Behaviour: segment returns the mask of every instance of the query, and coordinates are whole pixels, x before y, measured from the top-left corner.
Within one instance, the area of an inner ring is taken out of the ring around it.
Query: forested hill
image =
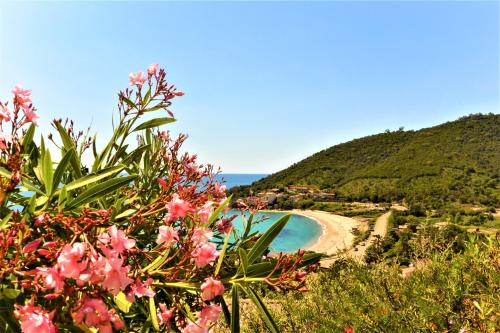
[[[336,193],[338,198],[350,200],[390,201],[404,199],[408,202],[418,202],[430,206],[440,206],[447,202],[480,203],[486,205],[500,205],[500,115],[483,115],[479,114],[465,117],[437,126],[416,131],[395,131],[365,137],[337,145],[319,152],[283,170],[252,184],[251,188],[256,191],[293,185],[306,185],[319,190]]]

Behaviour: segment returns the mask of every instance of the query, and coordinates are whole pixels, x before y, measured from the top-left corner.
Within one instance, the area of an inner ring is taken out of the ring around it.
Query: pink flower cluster
[[[125,326],[120,317],[115,313],[114,309],[109,310],[103,300],[89,297],[84,297],[77,309],[74,318],[75,322],[79,324],[85,323],[88,327],[94,327],[98,329],[99,333],[113,333],[112,325],[117,329],[123,329]]]
[[[13,109],[9,108],[8,103],[0,103],[0,125],[3,123],[11,123],[13,128],[12,132],[7,131],[2,128],[0,131],[0,150],[6,150],[10,144],[14,143],[16,139],[17,130],[27,123],[32,123],[37,124],[39,117],[32,105],[31,90],[25,89],[20,85],[16,85],[12,90],[13,96]],[[24,116],[19,118],[19,116],[21,109]]]
[[[184,328],[183,333],[208,333],[210,323],[215,323],[218,319],[222,310],[220,306],[216,304],[212,304],[206,306],[202,309],[196,322],[191,322]]]
[[[19,319],[21,323],[21,328],[23,332],[30,333],[56,333],[57,329],[52,322],[52,316],[40,307],[30,303],[24,306],[16,304],[16,309],[14,313],[17,319]]]

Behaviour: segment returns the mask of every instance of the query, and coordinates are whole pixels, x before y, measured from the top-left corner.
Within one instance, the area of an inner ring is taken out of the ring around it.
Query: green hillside
[[[402,131],[388,132],[358,139],[337,145],[319,152],[283,170],[252,184],[251,188],[256,191],[293,185],[304,185],[326,192],[334,192],[340,200],[368,200],[376,202],[383,201],[405,200],[410,203],[418,202],[433,207],[439,207],[451,202],[496,205],[500,204],[500,115],[483,115],[479,114],[465,117],[437,126],[416,131]]]

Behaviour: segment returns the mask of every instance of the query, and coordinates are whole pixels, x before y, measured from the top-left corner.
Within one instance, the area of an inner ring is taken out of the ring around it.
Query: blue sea
[[[271,245],[271,252],[294,252],[299,249],[303,249],[315,243],[316,241],[321,235],[323,231],[321,226],[315,221],[302,215],[292,214],[292,215],[287,224]],[[252,230],[263,234],[269,227],[286,214],[281,212],[269,212],[255,212],[254,221],[259,220],[262,216],[266,216],[270,218],[255,225]],[[232,223],[240,236],[244,231],[244,221],[243,223],[241,212],[236,210],[229,210],[226,216],[237,214],[238,216]],[[249,214],[245,211],[245,215],[248,219]]]
[[[322,235],[322,227],[315,221],[309,218],[299,215],[293,214],[284,228],[271,245],[271,252],[294,252],[312,245]],[[228,174],[219,174],[217,180],[221,181],[223,178],[225,186],[229,189],[235,186],[250,185],[254,182],[267,176],[267,174]],[[254,221],[259,220],[263,215],[270,218],[254,226],[252,230],[261,233],[265,232],[270,226],[286,214],[278,212],[259,212],[255,214]],[[233,221],[236,231],[241,234],[244,232],[244,223],[241,216],[241,212],[235,210],[231,210],[225,215],[230,216],[234,214],[239,216]],[[248,217],[248,213],[244,214]]]
[[[256,181],[268,176],[268,174],[238,174],[226,173],[221,173],[216,177],[218,181],[223,181],[227,188],[229,189],[236,186],[249,185]]]

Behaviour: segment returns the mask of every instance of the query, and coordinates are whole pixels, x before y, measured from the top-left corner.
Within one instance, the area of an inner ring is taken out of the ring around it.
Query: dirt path
[[[377,237],[380,236],[381,238],[385,237],[388,231],[388,219],[391,214],[390,210],[389,212],[385,213],[378,217],[375,223],[374,230],[370,235],[366,241],[362,242],[355,247],[351,249],[347,252],[347,256],[351,257],[359,261],[362,261],[365,255],[367,249],[370,245],[374,243]],[[321,261],[321,267],[328,267],[339,258],[333,256],[332,258],[328,258]],[[357,248],[357,251],[354,249]]]

